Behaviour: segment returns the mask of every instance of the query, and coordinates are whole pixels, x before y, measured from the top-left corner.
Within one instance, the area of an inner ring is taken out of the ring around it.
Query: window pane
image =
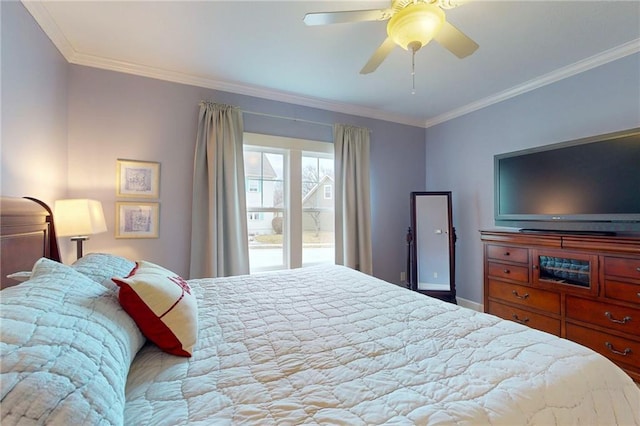
[[[330,176],[333,180],[334,176],[334,159],[332,158],[319,158],[319,167],[321,175],[323,175]]]
[[[265,180],[282,180],[283,176],[283,169],[284,155],[280,154],[272,153],[263,153],[263,161],[262,165],[263,171],[263,175]]]
[[[282,154],[264,152],[257,150],[244,150],[246,189],[247,208],[274,207],[282,208],[284,199],[283,196],[283,173],[284,155]]]
[[[278,208],[282,209],[284,205],[283,181],[263,181],[263,190],[264,194],[261,207]]]
[[[285,264],[284,259],[284,249],[283,238],[284,230],[282,225],[284,221],[284,212],[254,212],[248,212],[249,246],[249,250],[250,272],[279,269],[283,269]]]
[[[334,248],[334,212],[333,187],[334,183],[333,176],[333,159],[307,153],[302,158],[302,205],[303,216],[302,220],[303,228],[302,242],[303,250],[302,257],[303,265],[319,263],[333,263],[335,259]]]
[[[247,201],[250,268],[251,272],[273,269],[282,269],[285,264],[284,260],[283,227],[284,209],[283,176],[284,154],[266,152],[259,149],[244,149],[245,176],[247,183],[246,197]]]

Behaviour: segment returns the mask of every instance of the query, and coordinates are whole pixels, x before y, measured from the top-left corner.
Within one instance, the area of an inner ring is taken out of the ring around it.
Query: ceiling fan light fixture
[[[416,3],[408,6],[394,14],[389,21],[387,27],[388,36],[398,45],[406,50],[410,49],[415,51],[430,42],[437,34],[445,23],[445,14],[439,7],[432,4],[424,3]]]

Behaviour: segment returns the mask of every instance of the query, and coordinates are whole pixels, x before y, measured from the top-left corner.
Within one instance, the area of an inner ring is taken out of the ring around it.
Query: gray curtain
[[[370,158],[369,154],[370,134],[368,129],[336,124],[334,128],[335,160],[335,219],[336,263],[350,267],[372,275],[371,219],[370,206]]]
[[[246,201],[243,154],[243,124],[241,111],[231,106],[202,102],[200,107],[194,164],[192,215],[190,278],[214,277],[249,274]]]

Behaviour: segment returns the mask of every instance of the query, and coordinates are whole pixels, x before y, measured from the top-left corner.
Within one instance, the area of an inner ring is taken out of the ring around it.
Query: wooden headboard
[[[5,277],[9,274],[22,271],[30,271],[35,261],[42,257],[46,257],[60,262],[60,254],[57,242],[51,209],[43,202],[32,198],[2,197],[0,199],[0,289],[19,284],[19,282]]]

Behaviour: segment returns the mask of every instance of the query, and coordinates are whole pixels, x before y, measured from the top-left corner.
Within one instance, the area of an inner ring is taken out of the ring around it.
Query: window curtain
[[[370,157],[369,153],[370,133],[368,129],[336,124],[334,128],[335,160],[335,196],[336,263],[350,267],[368,274],[372,274],[371,221],[370,204],[370,183],[369,179]]]
[[[246,202],[243,155],[243,124],[241,111],[235,107],[207,102],[202,102],[200,106],[194,164],[192,214],[190,278],[216,277],[249,274]]]

